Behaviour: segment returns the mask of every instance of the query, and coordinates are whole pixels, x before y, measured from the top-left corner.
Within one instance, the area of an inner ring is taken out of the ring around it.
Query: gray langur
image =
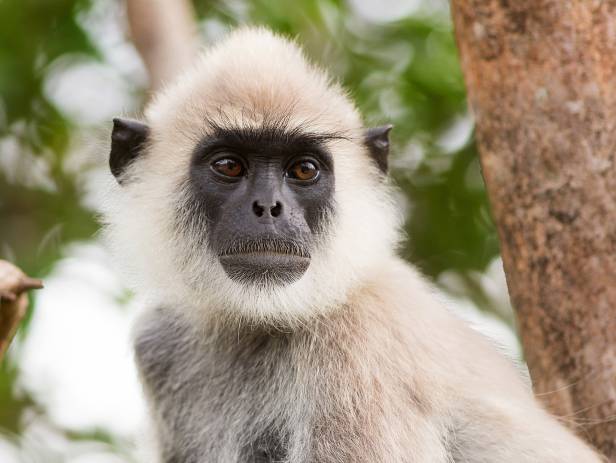
[[[116,179],[105,214],[106,231],[116,255],[123,260],[137,291],[149,305],[135,327],[135,353],[155,432],[156,460],[163,463],[247,462],[330,463],[486,463],[490,462],[529,463],[600,462],[597,454],[541,408],[516,370],[491,344],[447,311],[418,272],[395,255],[401,223],[386,176],[389,126],[366,130],[350,97],[323,72],[307,61],[297,45],[264,29],[239,29],[199,58],[178,80],[157,94],[145,111],[145,122],[115,119],[109,164]]]

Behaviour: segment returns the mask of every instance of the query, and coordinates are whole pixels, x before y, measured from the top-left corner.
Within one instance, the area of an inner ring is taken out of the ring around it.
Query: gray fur
[[[176,312],[162,308],[149,313],[140,325],[136,338],[136,353],[142,376],[154,408],[164,463],[247,462],[366,462],[388,461],[376,452],[380,445],[370,445],[380,434],[366,425],[372,418],[367,411],[373,408],[361,402],[370,398],[350,386],[357,380],[353,362],[345,363],[347,346],[320,320],[313,325],[289,332],[255,326],[238,326],[236,322],[214,323],[204,331],[197,329]],[[399,404],[409,414],[423,415],[422,405],[409,389],[408,397]],[[416,461],[410,457],[404,461]]]

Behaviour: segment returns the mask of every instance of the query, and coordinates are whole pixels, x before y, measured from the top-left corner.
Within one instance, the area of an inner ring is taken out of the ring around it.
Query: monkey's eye
[[[315,180],[319,174],[319,169],[318,165],[314,162],[310,160],[301,160],[294,163],[287,171],[286,175],[290,178],[302,181],[308,181]]]
[[[222,175],[228,177],[237,178],[244,174],[244,168],[242,164],[238,161],[232,158],[224,158],[215,161],[212,165],[213,170]]]

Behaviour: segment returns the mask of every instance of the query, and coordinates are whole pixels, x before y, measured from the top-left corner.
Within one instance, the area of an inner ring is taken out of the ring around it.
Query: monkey
[[[307,59],[297,43],[264,28],[244,27],[236,30],[207,50],[174,81],[158,92],[146,108],[143,121],[115,118],[111,136],[109,197],[104,212],[105,236],[146,308],[134,327],[134,352],[152,423],[155,460],[161,463],[309,463],[420,463],[529,463],[600,462],[599,455],[541,407],[513,364],[488,341],[449,312],[431,284],[397,254],[402,218],[395,200],[396,188],[387,176],[390,125],[367,129],[349,94],[323,70]]]

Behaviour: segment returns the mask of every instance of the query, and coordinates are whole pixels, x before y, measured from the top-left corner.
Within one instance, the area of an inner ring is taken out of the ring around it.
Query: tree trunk
[[[616,0],[452,0],[452,10],[470,107],[474,113],[482,169],[498,231],[510,295],[517,314],[519,329],[535,392],[551,412],[560,417],[582,436],[616,463],[616,167],[613,162],[616,145]]]

